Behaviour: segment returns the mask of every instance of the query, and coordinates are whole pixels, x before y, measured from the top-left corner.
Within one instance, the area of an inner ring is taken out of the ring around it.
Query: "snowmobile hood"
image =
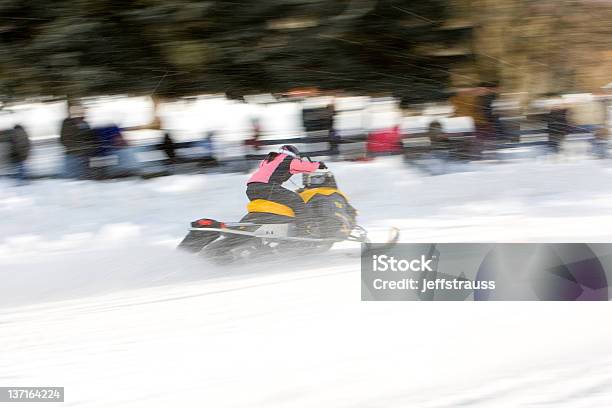
[[[299,193],[306,204],[315,196],[319,194],[327,196],[334,194],[340,194],[348,203],[348,197],[338,189],[327,187],[321,187],[315,188],[305,190]]]
[[[283,204],[267,200],[261,199],[255,199],[257,200],[250,201],[247,206],[247,211],[250,213],[266,213],[286,216],[289,217],[295,217],[294,211],[289,207]]]

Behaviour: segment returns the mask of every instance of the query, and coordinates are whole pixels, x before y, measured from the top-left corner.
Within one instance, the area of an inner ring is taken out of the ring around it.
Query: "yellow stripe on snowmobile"
[[[294,211],[289,207],[283,204],[277,203],[272,201],[261,199],[255,199],[257,200],[250,201],[247,206],[247,211],[250,213],[267,213],[285,216],[290,217],[295,217]]]
[[[340,195],[348,202],[348,198],[340,191],[337,189],[329,187],[320,187],[318,188],[308,189],[301,192],[300,195],[306,204],[316,195],[319,194],[328,196],[336,193]]]

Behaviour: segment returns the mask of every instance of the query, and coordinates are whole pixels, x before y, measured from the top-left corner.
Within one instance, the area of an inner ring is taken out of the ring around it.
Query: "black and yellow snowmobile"
[[[227,223],[207,218],[192,221],[190,231],[180,244],[178,248],[194,253],[200,253],[214,261],[224,263],[242,259],[246,259],[287,250],[306,251],[310,253],[327,251],[338,241],[353,241],[361,243],[369,243],[366,231],[356,223],[357,212],[351,205],[346,195],[338,189],[334,176],[329,170],[319,170],[315,172],[303,175],[303,188],[297,191],[304,201],[309,215],[306,231],[298,232],[295,226],[296,217],[293,209],[283,204],[268,200],[259,199],[248,202],[247,213],[239,222]],[[395,244],[400,233],[394,228],[388,241]]]

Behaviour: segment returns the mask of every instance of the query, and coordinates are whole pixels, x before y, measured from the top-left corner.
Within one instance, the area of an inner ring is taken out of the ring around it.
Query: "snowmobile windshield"
[[[306,188],[317,187],[323,186],[326,182],[326,175],[324,174],[305,174],[303,178],[303,183]]]
[[[312,176],[310,179],[310,184],[318,186],[322,185],[325,183],[326,179],[325,175],[318,175],[316,176]]]

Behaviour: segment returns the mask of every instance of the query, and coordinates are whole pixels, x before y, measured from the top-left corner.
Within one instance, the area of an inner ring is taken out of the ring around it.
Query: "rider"
[[[303,200],[298,194],[288,189],[282,187],[282,184],[288,180],[292,175],[302,173],[309,173],[319,169],[325,169],[327,168],[323,162],[309,162],[300,160],[300,152],[295,146],[289,145],[284,145],[276,152],[270,152],[265,159],[261,162],[257,171],[248,179],[246,194],[250,200],[263,199],[280,203],[286,205],[294,210],[298,228],[303,229],[305,224],[308,220],[306,214],[307,211]]]

